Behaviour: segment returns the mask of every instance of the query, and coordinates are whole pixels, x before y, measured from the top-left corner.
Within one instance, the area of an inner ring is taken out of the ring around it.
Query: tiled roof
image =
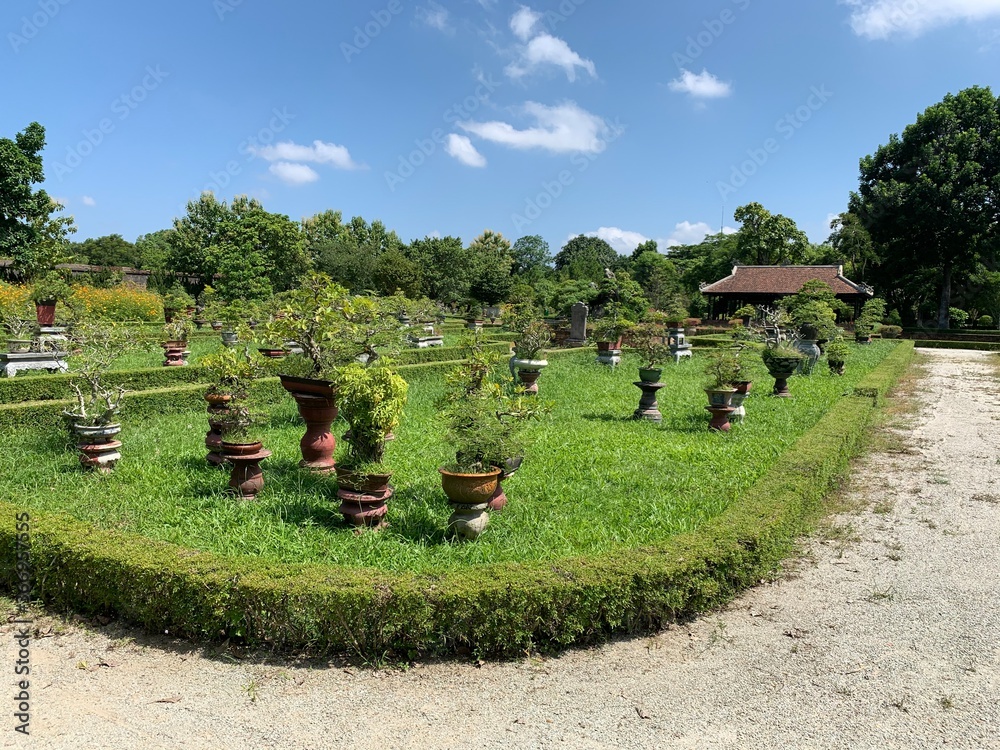
[[[707,295],[732,294],[790,295],[798,292],[807,281],[817,279],[827,283],[836,295],[872,296],[871,290],[865,286],[851,281],[842,275],[842,267],[834,265],[806,266],[790,266],[735,266],[732,274],[701,289],[702,293]]]

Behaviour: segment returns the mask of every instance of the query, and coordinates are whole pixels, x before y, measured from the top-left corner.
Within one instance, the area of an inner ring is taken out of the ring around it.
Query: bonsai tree
[[[185,342],[194,329],[192,319],[189,314],[185,313],[174,317],[171,322],[164,325],[162,330],[162,334],[164,342]]]
[[[407,399],[408,384],[397,372],[385,365],[367,367],[355,361],[339,371],[337,396],[340,413],[352,425],[347,458],[339,462],[339,467],[360,475],[389,473],[384,470],[383,463],[387,436],[398,427]]]
[[[496,467],[503,467],[508,459],[523,455],[522,431],[527,420],[538,417],[548,409],[536,397],[515,386],[512,379],[503,377],[498,366],[502,356],[499,352],[487,350],[479,332],[463,341],[463,361],[447,375],[445,394],[438,405],[447,428],[446,439],[456,448],[456,462],[445,468],[456,473],[471,474],[490,473]]]
[[[251,383],[261,375],[263,367],[258,355],[248,345],[244,345],[221,349],[215,353],[202,359],[201,364],[213,375],[213,381],[206,393],[218,395],[229,395],[234,401],[248,398]]]
[[[738,352],[731,348],[719,348],[709,354],[705,366],[705,372],[710,378],[705,387],[707,391],[715,391],[734,390],[734,384],[742,381],[742,367],[738,359]]]
[[[29,298],[38,305],[51,305],[68,299],[72,292],[71,287],[58,271],[50,271],[34,283]]]
[[[102,381],[114,361],[127,352],[140,347],[139,340],[125,328],[112,324],[79,323],[70,334],[71,341],[80,352],[73,360],[74,376],[68,384],[75,395],[76,406],[62,413],[71,423],[88,426],[105,426],[116,422],[122,399],[128,389],[122,386],[109,386]]]
[[[644,364],[644,369],[656,369],[671,357],[671,351],[667,341],[666,329],[667,317],[664,313],[657,311],[649,311],[641,323],[631,327],[629,331],[631,346],[640,356]]]
[[[845,366],[846,360],[850,352],[848,345],[842,339],[838,339],[828,344],[826,351],[828,365],[831,371],[837,374],[843,374]]]
[[[260,431],[261,415],[252,411],[246,397],[240,397],[232,399],[227,410],[216,417],[222,428],[224,443],[233,444],[252,445],[260,442]]]
[[[187,310],[195,306],[195,299],[179,284],[174,284],[167,292],[162,295],[163,306],[165,313],[171,314]]]
[[[602,342],[616,342],[631,329],[633,323],[627,319],[620,303],[612,302],[605,305],[605,315],[594,323],[594,335],[596,340]]]

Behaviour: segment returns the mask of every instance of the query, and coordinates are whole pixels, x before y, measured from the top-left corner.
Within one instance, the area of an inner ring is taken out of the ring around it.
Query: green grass
[[[166,415],[124,425],[123,462],[111,476],[86,475],[76,469],[75,453],[66,449],[64,436],[39,432],[28,425],[10,436],[0,460],[0,497],[32,510],[62,510],[102,528],[121,530],[226,556],[248,556],[276,562],[317,562],[429,574],[493,563],[544,561],[642,547],[697,528],[718,515],[779,460],[783,452],[893,349],[890,341],[855,348],[845,378],[831,377],[822,365],[812,377],[791,379],[792,400],[769,397],[772,381],[757,358],[751,357],[754,390],[746,403],[749,418],[727,435],[708,433],[699,357],[667,368],[659,401],[665,420],[660,426],[628,419],[638,402],[634,358],[613,371],[593,363],[593,352],[578,352],[554,358],[539,382],[545,398],[555,401],[554,413],[528,431],[534,443],[521,471],[505,484],[510,503],[476,544],[448,542],[445,527],[448,511],[436,469],[450,460],[434,404],[442,388],[440,372],[413,378],[406,416],[389,451],[396,493],[389,504],[389,528],[380,533],[354,534],[336,514],[335,479],[310,476],[298,469],[298,442],[303,430],[290,398],[271,407],[263,438],[274,455],[264,463],[267,487],[255,503],[238,502],[224,493],[228,472],[210,469],[204,462],[205,412]],[[338,439],[347,426],[341,421],[334,426]]]

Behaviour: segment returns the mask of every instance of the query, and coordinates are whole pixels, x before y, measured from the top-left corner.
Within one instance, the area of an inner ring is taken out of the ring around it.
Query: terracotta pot
[[[328,473],[335,469],[334,454],[337,442],[331,431],[331,426],[339,411],[334,401],[327,397],[297,393],[293,393],[299,413],[306,425],[306,431],[300,441],[300,450],[302,457],[299,466],[315,472]]]
[[[496,491],[498,481],[502,473],[502,469],[495,469],[491,472],[478,474],[469,474],[450,472],[440,467],[439,472],[442,478],[442,487],[450,502],[471,505],[487,503]]]
[[[279,375],[279,377],[282,387],[291,394],[304,394],[308,395],[321,396],[332,400],[335,395],[332,381],[315,378],[305,378],[286,375]]]
[[[615,350],[620,350],[622,346],[622,337],[618,337],[617,341],[598,341],[596,344],[598,351],[605,352]]]
[[[121,432],[121,425],[117,424],[96,426],[73,423],[71,427],[78,437],[79,460],[84,469],[106,473],[111,472],[121,457],[119,450],[122,445],[121,441],[114,439]]]
[[[209,429],[205,436],[205,446],[208,451],[206,459],[211,466],[222,466],[226,461],[222,456],[222,443],[226,433],[226,422],[224,418],[229,411],[228,404],[233,396],[227,394],[206,393],[203,398],[209,403],[208,414]]]
[[[282,348],[267,348],[259,347],[258,350],[264,358],[275,359],[279,359],[284,358],[287,354],[286,350]]]
[[[39,326],[53,326],[55,322],[55,313],[57,302],[50,300],[45,301],[36,302],[36,320]]]
[[[204,398],[210,405],[215,406],[227,404],[231,402],[232,398],[232,394],[218,393],[205,393]]]
[[[261,441],[243,442],[231,442],[224,439],[221,444],[222,450],[225,455],[237,456],[239,457],[252,455],[260,452],[263,446]]]
[[[187,353],[186,346],[186,341],[167,341],[160,344],[164,348],[165,356],[164,366],[168,367],[183,366],[187,365],[186,357]]]
[[[716,431],[727,432],[731,429],[730,416],[737,410],[732,406],[706,406],[705,408],[711,413],[712,417],[709,426],[709,431]]]
[[[515,457],[506,459],[503,466],[496,467],[501,470],[501,474],[498,480],[497,487],[488,504],[489,511],[501,512],[505,507],[509,501],[503,488],[503,481],[507,479],[517,472],[523,461],[523,457]]]
[[[388,484],[392,473],[359,475],[337,466],[338,489],[337,496],[341,503],[339,510],[347,523],[355,527],[379,529],[386,525],[384,518],[387,512],[387,502],[394,492]]]

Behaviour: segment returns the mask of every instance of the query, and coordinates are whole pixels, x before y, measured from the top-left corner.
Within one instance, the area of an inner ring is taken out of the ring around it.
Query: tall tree
[[[736,251],[738,260],[742,263],[750,265],[776,265],[786,263],[794,264],[803,262],[809,247],[808,239],[804,232],[798,229],[793,220],[780,214],[772,214],[759,203],[753,202],[735,209],[734,219],[743,225],[737,233]]]
[[[90,238],[79,243],[72,243],[69,250],[78,261],[97,266],[124,266],[131,267],[135,266],[137,257],[135,246],[126,240],[119,233],[95,238]]]
[[[512,273],[521,276],[534,276],[547,269],[548,265],[552,260],[548,243],[539,235],[522,236],[513,244],[511,252],[514,262]]]
[[[1000,100],[987,88],[972,86],[928,108],[900,135],[894,134],[874,154],[861,158],[859,190],[850,196],[849,210],[858,216],[879,249],[882,260],[875,277],[912,303],[919,294],[919,277],[932,279],[937,289],[937,327],[947,329],[953,287],[968,280],[981,262],[994,268],[1000,253]]]
[[[421,268],[423,280],[423,294],[432,299],[451,304],[457,304],[467,298],[473,266],[470,252],[459,237],[428,237],[412,241],[405,251],[408,257]]]
[[[473,270],[470,283],[469,294],[472,299],[487,305],[495,305],[505,300],[513,287],[511,246],[509,242],[502,234],[487,230],[470,244],[469,249]]]
[[[658,245],[656,241],[651,239],[639,244],[631,254],[631,259],[636,260],[645,253],[651,252],[654,253],[658,253]]]
[[[12,139],[0,137],[0,255],[13,258],[16,269],[27,278],[34,278],[64,259],[59,255],[66,252],[66,235],[73,230],[72,217],[58,217],[52,216],[62,209],[43,189],[33,189],[33,185],[45,181],[41,152],[45,145],[45,130],[39,123],[33,122]]]
[[[604,277],[604,270],[614,266],[618,258],[617,252],[604,239],[582,235],[578,235],[567,242],[555,257],[555,270],[566,270],[572,278],[586,278],[597,282]]]

